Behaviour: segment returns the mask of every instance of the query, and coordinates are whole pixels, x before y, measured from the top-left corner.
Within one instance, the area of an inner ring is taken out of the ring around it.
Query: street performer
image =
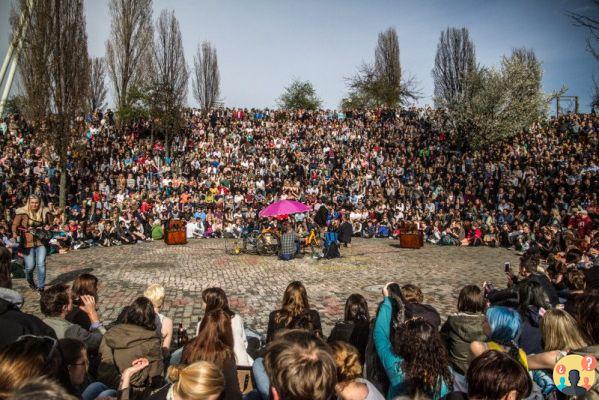
[[[16,215],[13,221],[12,228],[12,234],[14,239],[19,241],[19,253],[24,257],[26,279],[32,289],[42,292],[44,288],[46,276],[45,266],[46,252],[46,243],[50,239],[51,233],[47,227],[51,224],[52,218],[48,208],[44,207],[40,198],[36,195],[29,195],[26,205],[16,210]],[[33,270],[37,268],[38,280],[36,287],[33,277]]]

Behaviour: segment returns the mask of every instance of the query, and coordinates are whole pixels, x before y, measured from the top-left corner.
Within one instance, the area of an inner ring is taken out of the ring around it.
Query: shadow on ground
[[[83,268],[63,273],[56,277],[47,285],[50,286],[57,284],[65,284],[72,281],[80,275],[86,273],[90,273],[95,269],[91,268]]]

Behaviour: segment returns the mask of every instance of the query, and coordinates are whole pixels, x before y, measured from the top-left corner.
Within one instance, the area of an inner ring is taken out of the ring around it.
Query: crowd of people
[[[352,237],[396,238],[406,231],[420,231],[427,242],[440,245],[512,247],[522,252],[536,244],[546,257],[552,254],[564,264],[563,253],[574,246],[582,253],[580,262],[590,264],[598,249],[597,217],[599,118],[593,114],[570,114],[536,123],[510,140],[477,150],[456,148],[451,131],[445,131],[444,111],[424,108],[402,110],[371,110],[355,112],[218,109],[207,111],[187,110],[182,131],[169,134],[167,143],[148,120],[117,127],[112,111],[97,111],[81,117],[86,129],[69,147],[63,177],[55,150],[35,135],[26,121],[14,114],[0,123],[0,209],[0,237],[4,245],[23,257],[27,278],[32,289],[43,290],[46,254],[97,246],[124,245],[163,238],[166,222],[172,218],[186,220],[188,238],[240,237],[273,222],[257,217],[260,210],[277,199],[296,199],[310,206],[315,212],[290,216],[290,226],[299,239],[317,227],[337,231],[340,242],[350,246]],[[61,179],[65,182],[66,208],[58,208]],[[32,270],[37,269],[37,284]]]
[[[15,246],[14,220],[31,194],[37,195],[49,216],[46,222],[51,232],[48,247],[51,253],[92,246],[111,246],[161,238],[164,222],[170,218],[184,218],[191,226],[189,237],[238,236],[260,224],[256,214],[276,199],[296,199],[318,210],[324,204],[328,220],[351,224],[350,236],[373,237],[397,237],[410,223],[423,232],[427,241],[441,245],[481,245],[514,247],[524,252],[533,242],[542,243],[545,252],[560,251],[573,244],[585,251],[598,245],[593,220],[597,218],[597,188],[599,118],[590,114],[572,114],[537,123],[507,142],[475,150],[458,150],[443,127],[444,111],[414,108],[406,110],[372,110],[363,112],[299,111],[220,109],[208,111],[188,110],[184,129],[170,135],[167,144],[146,120],[117,128],[112,111],[95,112],[85,116],[86,129],[69,149],[66,170],[66,209],[58,209],[60,171],[56,154],[31,132],[26,121],[14,114],[0,124],[0,176],[2,180],[0,234],[7,246]],[[293,218],[299,234],[308,233],[314,220],[307,214]]]
[[[565,355],[599,356],[599,264],[588,269],[570,268],[564,280],[556,282],[543,265],[540,249],[534,245],[522,255],[518,275],[510,275],[508,288],[500,290],[488,286],[466,285],[457,294],[456,312],[443,320],[433,305],[426,303],[419,285],[391,283],[384,285],[381,300],[372,319],[367,300],[357,292],[347,298],[343,316],[325,336],[320,315],[310,302],[307,289],[299,280],[288,284],[279,306],[273,305],[266,331],[261,334],[244,328],[243,316],[230,307],[226,292],[217,286],[205,289],[202,294],[203,313],[194,338],[173,342],[175,321],[160,312],[166,292],[160,284],[152,284],[130,304],[124,307],[116,320],[105,324],[96,308],[102,300],[97,277],[84,272],[69,286],[57,283],[43,291],[40,299],[41,319],[20,310],[24,297],[12,288],[9,250],[0,247],[0,399],[20,400],[38,398],[62,400],[124,399],[181,400],[355,400],[412,399],[473,400],[566,399],[574,393],[577,399],[599,399],[599,380],[577,380],[571,374],[568,385],[553,381],[553,369]]]
[[[87,128],[69,149],[63,177],[53,148],[43,143],[16,114],[0,123],[1,235],[0,266],[0,398],[104,399],[109,398],[198,400],[203,399],[291,400],[362,399],[561,399],[566,397],[550,378],[553,366],[566,354],[599,354],[599,280],[597,218],[599,119],[595,115],[572,114],[540,122],[506,142],[477,150],[456,148],[444,126],[443,111],[417,108],[405,110],[371,110],[362,112],[298,111],[222,109],[186,112],[185,128],[165,141],[147,120],[118,128],[110,111],[82,116]],[[366,301],[359,293],[348,296],[344,318],[325,337],[318,312],[312,308],[302,282],[290,282],[279,308],[272,312],[265,333],[244,330],[243,317],[230,308],[224,290],[210,287],[202,295],[205,311],[194,338],[176,350],[173,327],[177,323],[161,313],[166,291],[156,283],[122,311],[117,320],[105,325],[95,306],[101,301],[97,277],[84,273],[70,285],[45,286],[45,254],[89,247],[123,245],[161,238],[165,222],[174,217],[188,221],[188,237],[238,237],[264,224],[257,212],[278,199],[296,199],[312,207],[315,213],[292,215],[285,224],[283,246],[294,252],[296,234],[306,234],[316,226],[338,233],[339,240],[350,246],[352,236],[391,238],[418,229],[430,244],[444,245],[512,247],[523,254],[517,275],[507,266],[508,289],[469,285],[459,292],[456,312],[443,321],[433,306],[425,303],[419,285],[387,283],[373,319]],[[11,259],[23,257],[27,282],[40,293],[41,319],[20,311],[24,296],[12,289]],[[572,385],[588,399],[599,399],[599,388]],[[247,390],[237,377],[250,367],[254,390]],[[66,182],[66,208],[58,207],[60,181]]]

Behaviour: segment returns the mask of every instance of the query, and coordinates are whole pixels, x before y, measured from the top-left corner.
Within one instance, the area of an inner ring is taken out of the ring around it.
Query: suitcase
[[[416,233],[405,233],[399,235],[400,245],[401,248],[419,249],[419,248],[423,247],[423,235],[421,231]]]
[[[166,244],[171,245],[182,245],[187,243],[186,230],[186,222],[182,220],[176,219],[171,219],[168,223],[165,231],[164,240]]]

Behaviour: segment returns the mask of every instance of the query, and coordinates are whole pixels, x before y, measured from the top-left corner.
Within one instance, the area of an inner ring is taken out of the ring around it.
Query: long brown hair
[[[85,273],[78,276],[73,282],[71,289],[71,296],[73,300],[74,300],[84,295],[89,295],[93,296],[98,301],[97,290],[98,278],[90,273]]]
[[[419,389],[430,395],[438,396],[441,389],[441,378],[451,390],[452,381],[447,354],[438,331],[428,323],[420,318],[406,320],[401,329],[397,329],[393,342],[393,352],[403,358],[401,365],[406,377],[407,384],[412,390]]]
[[[232,359],[235,360],[233,349],[234,344],[230,318],[223,309],[218,309],[210,312],[206,313],[200,324],[198,335],[184,347],[181,362],[184,364],[190,364],[197,361],[208,361],[213,363],[222,368],[225,362]]]
[[[231,311],[226,294],[222,288],[218,287],[213,287],[205,289],[202,293],[202,299],[206,305],[205,312],[207,313],[216,310],[221,309],[231,318],[236,314]]]
[[[275,322],[279,324],[284,321],[286,325],[290,323],[294,317],[309,309],[309,303],[306,289],[300,281],[292,281],[287,287],[283,296],[282,305],[275,318]]]

